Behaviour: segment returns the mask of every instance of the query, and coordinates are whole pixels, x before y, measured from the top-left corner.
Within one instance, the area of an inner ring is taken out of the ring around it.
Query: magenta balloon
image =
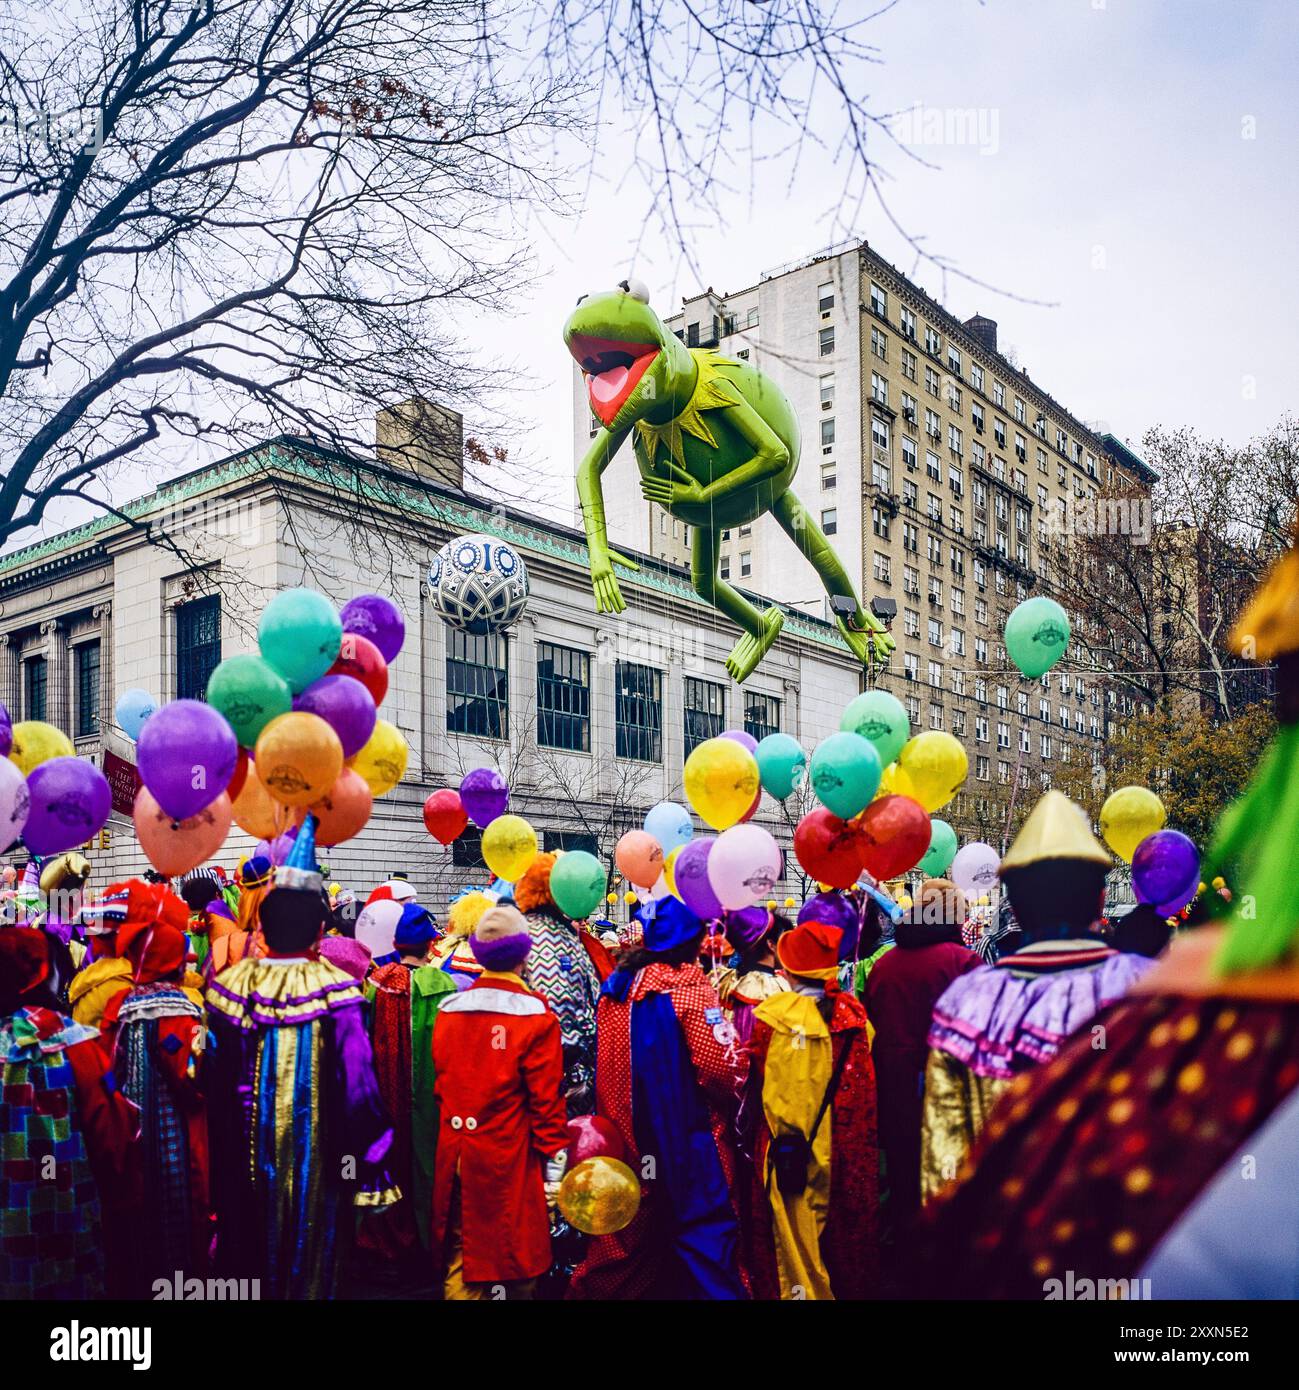
[[[196,815],[224,792],[234,772],[239,751],[235,734],[223,716],[206,703],[195,700],[177,700],[158,709],[143,725],[137,745],[138,768],[142,781],[166,814],[179,821]]]
[[[0,757],[8,756],[12,748],[12,719],[4,703],[0,701]]]
[[[27,780],[31,803],[23,835],[24,842],[31,853],[40,856],[56,855],[83,845],[100,830],[107,820],[111,809],[111,790],[105,776],[92,764],[74,755],[50,759],[34,768]]]
[[[508,785],[501,773],[494,769],[481,768],[470,771],[462,780],[459,791],[463,808],[475,825],[483,829],[507,810],[509,799]]]
[[[316,714],[334,729],[342,745],[344,758],[350,758],[364,747],[373,732],[377,719],[377,712],[372,695],[362,683],[350,676],[341,674],[326,674],[315,681],[293,698],[293,709]]]
[[[708,874],[708,860],[717,837],[695,836],[679,851],[673,865],[673,876],[677,895],[694,914],[705,922],[722,916],[723,908],[711,886]]]
[[[1160,905],[1158,910],[1166,915],[1178,910],[1191,900],[1198,886],[1200,866],[1198,850],[1189,837],[1175,830],[1162,829],[1146,837],[1137,847],[1132,860],[1132,881],[1135,894],[1140,902]]]
[[[403,646],[405,631],[404,617],[392,601],[379,594],[365,594],[352,599],[342,609],[340,615],[343,631],[357,634],[367,638],[377,647],[386,662],[392,662]]]
[[[729,730],[723,732],[720,737],[735,741],[745,748],[751,754],[756,750],[758,741],[751,735],[743,730]]]

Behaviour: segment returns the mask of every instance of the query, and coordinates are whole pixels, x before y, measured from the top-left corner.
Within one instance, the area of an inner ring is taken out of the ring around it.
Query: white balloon
[[[355,935],[357,940],[370,949],[372,957],[376,959],[394,951],[394,934],[403,910],[403,903],[394,899],[381,899],[366,905],[357,916]]]
[[[0,853],[5,852],[22,835],[30,810],[30,795],[26,780],[18,766],[6,756],[0,759]]]
[[[965,893],[989,893],[997,886],[1000,857],[993,847],[983,842],[972,842],[962,847],[954,857],[949,871],[952,882]]]

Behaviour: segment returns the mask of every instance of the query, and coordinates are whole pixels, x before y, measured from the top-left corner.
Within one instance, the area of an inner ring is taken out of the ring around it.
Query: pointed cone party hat
[[[323,891],[324,882],[316,862],[315,830],[316,822],[314,815],[308,813],[291,847],[286,861],[274,871],[274,887],[317,892]]]
[[[1000,874],[1051,860],[1069,860],[1095,863],[1108,868],[1113,860],[1096,839],[1082,809],[1060,791],[1052,789],[1046,792],[1037,803],[1000,865]]]

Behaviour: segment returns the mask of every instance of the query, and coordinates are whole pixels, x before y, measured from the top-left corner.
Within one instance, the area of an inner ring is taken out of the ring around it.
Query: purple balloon
[[[208,704],[195,700],[177,700],[159,708],[143,725],[137,745],[137,760],[140,777],[165,813],[177,822],[195,816],[224,792],[234,772],[239,750],[234,732],[224,717]]]
[[[749,950],[761,939],[768,929],[771,921],[768,911],[765,907],[755,905],[746,908],[725,912],[723,920],[725,935],[732,946],[741,951]]]
[[[273,865],[280,865],[284,864],[296,840],[298,832],[298,826],[294,825],[274,839],[268,847],[269,851],[269,857]]]
[[[507,810],[509,799],[509,789],[504,777],[495,769],[482,768],[472,770],[463,778],[459,789],[462,805],[471,820],[480,828],[484,828]]]
[[[858,905],[848,893],[838,890],[830,890],[816,895],[806,901],[798,913],[797,924],[813,921],[841,929],[840,960],[851,959],[855,953],[860,927],[860,913]]]
[[[723,908],[709,882],[707,869],[709,856],[717,838],[709,836],[695,836],[680,850],[674,862],[673,876],[678,896],[695,915],[705,922],[720,918],[723,914]]]
[[[50,759],[34,768],[27,780],[32,803],[22,837],[28,850],[36,856],[56,855],[83,845],[103,827],[111,810],[111,788],[101,771],[90,763],[76,756],[63,756]]]
[[[326,674],[315,681],[293,698],[293,710],[313,713],[330,725],[339,737],[345,758],[350,758],[364,747],[373,732],[377,718],[375,703],[368,689],[353,677],[341,674]]]
[[[743,730],[729,730],[723,732],[720,737],[731,740],[740,744],[751,754],[756,750],[758,741],[751,735]]]
[[[12,748],[12,722],[11,717],[4,703],[0,701],[0,756],[8,756]]]
[[[1135,894],[1139,902],[1159,905],[1157,909],[1162,915],[1172,915],[1193,898],[1198,885],[1200,868],[1199,855],[1195,845],[1186,835],[1175,830],[1164,829],[1152,833],[1139,844],[1132,858],[1132,881]]]
[[[377,647],[386,662],[392,662],[403,646],[405,631],[404,618],[395,605],[386,597],[376,594],[365,594],[352,599],[343,608],[340,615],[343,631],[365,636]]]

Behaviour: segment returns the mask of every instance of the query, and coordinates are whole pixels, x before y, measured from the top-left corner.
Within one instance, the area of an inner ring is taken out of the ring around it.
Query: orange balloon
[[[334,729],[317,715],[304,711],[294,711],[276,717],[267,724],[257,739],[254,752],[257,774],[270,797],[288,806],[309,806],[327,794],[337,780],[343,767],[342,745]]]
[[[353,769],[345,768],[325,797],[308,808],[318,821],[315,833],[316,842],[323,846],[334,846],[356,835],[367,823],[371,813],[373,798],[365,779]]]
[[[138,840],[149,862],[158,873],[171,877],[183,874],[214,857],[223,845],[231,826],[232,808],[229,797],[224,793],[196,815],[179,822],[175,821],[162,810],[149,790],[142,786],[137,793],[133,808],[133,818]]]
[[[615,860],[617,867],[630,883],[647,889],[655,886],[664,868],[664,855],[661,843],[645,830],[631,830],[622,835],[615,848]]]
[[[248,834],[258,840],[273,839],[284,830],[296,819],[285,806],[272,799],[260,779],[255,763],[249,764],[243,786],[232,807],[234,821]]]

